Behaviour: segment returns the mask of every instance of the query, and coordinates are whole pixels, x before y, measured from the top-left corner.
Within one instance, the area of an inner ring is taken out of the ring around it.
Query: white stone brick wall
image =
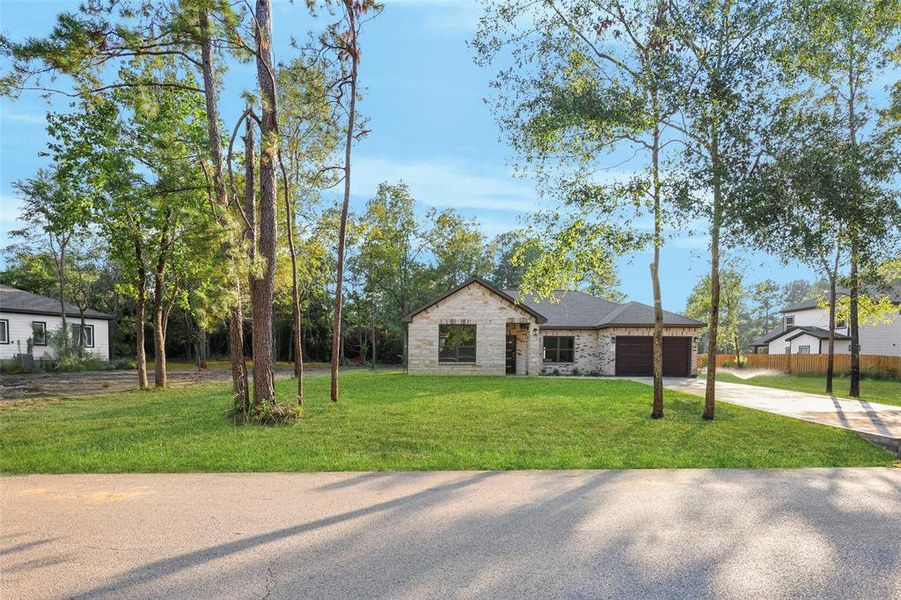
[[[615,375],[615,346],[612,342],[612,336],[649,336],[653,334],[653,327],[623,327],[599,329],[541,329],[533,316],[519,307],[507,301],[475,282],[416,315],[408,324],[408,368],[410,373],[428,373],[502,375],[506,373],[506,337],[508,333],[517,336],[517,374]],[[438,358],[438,331],[441,324],[476,324],[476,363],[439,363]],[[543,363],[543,337],[551,335],[574,336],[574,363]],[[680,336],[697,337],[698,328],[666,327],[664,336]],[[692,347],[691,366],[692,376],[697,374],[697,339]],[[528,327],[519,327],[520,322]]]
[[[542,329],[541,334],[542,360],[541,373],[547,375],[599,375],[602,361],[602,353],[598,343],[598,330],[576,329]],[[574,363],[543,362],[543,339],[550,336],[574,337]]]
[[[408,324],[408,368],[410,373],[430,373],[504,375],[506,363],[506,339],[508,323],[525,323],[529,325],[528,337],[524,331],[517,345],[522,344],[524,353],[533,357],[530,365],[523,367],[524,373],[538,375],[534,350],[538,336],[534,317],[523,309],[503,299],[478,283],[475,282],[416,315]],[[438,333],[440,324],[476,324],[476,363],[442,363],[438,361]]]

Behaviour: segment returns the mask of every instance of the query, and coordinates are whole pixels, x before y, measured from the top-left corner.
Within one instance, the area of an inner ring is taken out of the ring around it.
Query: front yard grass
[[[725,373],[717,372],[717,380],[721,381],[782,389],[825,395],[825,375],[778,374],[754,376],[746,379],[731,373]],[[861,400],[872,402],[901,406],[901,381],[864,378],[860,382]],[[849,376],[835,376],[833,382],[833,394],[839,398],[848,398],[850,380]]]
[[[892,455],[849,432],[720,403],[715,422],[702,422],[699,398],[666,391],[667,418],[657,421],[650,420],[651,387],[625,380],[599,379],[410,376],[394,372],[351,372],[342,375],[342,400],[335,406],[328,401],[328,376],[309,377],[305,415],[299,422],[282,427],[235,426],[226,415],[230,402],[229,388],[225,385],[186,387],[163,391],[133,392],[64,401],[35,401],[0,406],[0,470],[10,473],[389,470],[653,468],[882,466],[894,464]],[[292,398],[293,380],[280,380],[276,386],[282,399]]]

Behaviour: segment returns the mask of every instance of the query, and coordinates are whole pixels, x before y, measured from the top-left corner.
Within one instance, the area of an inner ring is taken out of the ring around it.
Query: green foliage
[[[748,340],[742,327],[746,320],[746,302],[748,294],[744,286],[743,274],[735,268],[726,268],[720,271],[720,281],[719,346],[724,347],[728,344],[735,356],[739,357],[741,350],[747,346]],[[710,288],[710,276],[704,276],[694,287],[686,302],[685,315],[706,322],[710,320],[711,303]],[[707,326],[700,331],[702,336],[707,333]]]

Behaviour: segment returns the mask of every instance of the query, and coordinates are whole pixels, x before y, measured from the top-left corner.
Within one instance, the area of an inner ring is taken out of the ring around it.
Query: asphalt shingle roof
[[[790,339],[792,339],[806,333],[819,339],[829,339],[829,331],[818,327],[810,326],[796,326],[789,329],[788,331],[793,331],[796,333]],[[850,340],[851,338],[847,335],[836,333],[834,338],[837,340]]]
[[[7,312],[30,314],[52,315],[56,316],[60,315],[59,300],[32,293],[6,285],[0,285],[0,311]],[[89,309],[84,312],[85,317],[101,319],[112,319],[110,315]],[[79,317],[80,313],[77,306],[66,303],[66,316]]]
[[[553,296],[554,300],[548,299],[537,301],[532,296],[524,296],[513,290],[505,290],[506,294],[517,299],[521,303],[544,315],[548,320],[544,327],[549,328],[587,328],[621,326],[652,326],[654,322],[654,310],[652,306],[633,301],[621,304],[602,299],[580,291],[556,291]],[[702,327],[704,323],[676,313],[664,311],[664,326],[677,326]]]

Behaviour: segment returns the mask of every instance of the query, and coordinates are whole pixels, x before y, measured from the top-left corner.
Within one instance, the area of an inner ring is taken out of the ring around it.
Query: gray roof
[[[789,329],[788,331],[797,333],[786,339],[788,341],[794,339],[804,334],[810,335],[819,339],[829,339],[829,331],[818,327],[808,326],[796,326]],[[850,340],[851,338],[847,335],[836,333],[835,336],[835,340]]]
[[[548,319],[543,328],[598,328],[618,326],[654,326],[654,307],[633,301],[621,304],[602,299],[580,291],[570,291],[558,290],[553,293],[553,301],[549,299],[537,301],[531,296],[524,296],[513,290],[505,290],[508,295],[517,299],[520,303],[541,313]],[[704,327],[705,323],[668,311],[664,311],[664,326]]]
[[[775,328],[755,339],[751,342],[750,346],[761,346],[768,345],[770,342],[787,332],[781,324]]]
[[[863,286],[862,292],[872,297],[877,298],[888,296],[895,304],[901,304],[901,284],[894,284],[889,286]],[[824,292],[820,298],[798,302],[789,305],[782,309],[782,313],[809,309],[818,308],[821,300],[828,298],[828,292]],[[836,294],[839,298],[849,295],[851,290],[837,285]]]
[[[795,334],[785,340],[788,341],[806,333],[820,339],[829,339],[829,334],[828,330],[822,328],[811,326],[794,326],[784,329],[781,326],[757,338],[751,342],[751,346],[764,346],[777,339],[791,333]],[[850,336],[840,333],[835,333],[835,340],[849,340]]]
[[[30,314],[57,316],[61,314],[59,300],[35,294],[16,288],[0,284],[0,311],[4,312]],[[84,317],[99,319],[113,319],[111,315],[88,309],[84,313]],[[67,316],[78,318],[81,314],[77,306],[67,303],[65,307]]]

